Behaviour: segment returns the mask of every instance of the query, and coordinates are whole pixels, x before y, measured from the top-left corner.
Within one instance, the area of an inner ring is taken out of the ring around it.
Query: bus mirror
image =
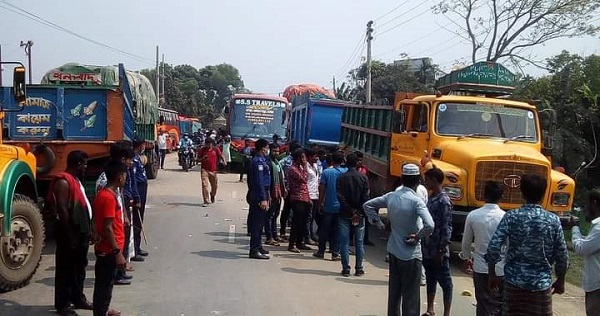
[[[224,112],[225,114],[229,114],[230,110],[229,106],[225,106],[227,107],[224,107]]]
[[[20,104],[25,103],[26,99],[26,95],[25,72],[25,67],[19,66],[14,68],[13,77],[13,96],[16,102]]]

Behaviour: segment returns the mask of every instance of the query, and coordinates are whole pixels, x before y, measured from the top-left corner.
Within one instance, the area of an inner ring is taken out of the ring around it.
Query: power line
[[[423,14],[429,11],[429,8],[426,8],[426,9],[422,11],[416,15],[406,20],[404,20],[401,22],[392,27],[385,30],[377,34],[378,36],[379,37],[386,33],[387,33],[403,25],[408,23],[417,18],[422,17]]]
[[[9,7],[4,6],[0,4],[0,8],[4,9],[22,16],[46,26],[48,26],[55,29],[72,35],[76,37],[89,42],[103,47],[117,53],[151,64],[153,64],[153,61],[144,57],[134,54],[125,51],[111,46],[107,44],[97,41],[74,32],[55,23],[45,19],[35,14],[17,6],[5,0],[0,0],[3,3],[9,6]]]
[[[412,41],[387,51],[383,53],[377,55],[377,57],[381,57],[386,55],[390,53],[407,47],[411,45],[426,39],[431,35],[443,29],[451,24],[451,23],[445,26],[440,26],[432,31],[424,35],[420,36],[416,39]]]
[[[356,58],[356,54],[360,52],[361,46],[364,48],[366,35],[363,34],[360,39],[352,53],[348,59],[344,64],[344,65],[336,74],[336,76],[340,76],[339,75],[344,73]]]
[[[415,6],[401,13],[392,19],[388,21],[378,25],[378,27],[382,27],[390,23],[399,19],[405,15],[411,12],[421,6],[428,3],[428,1],[422,1],[424,2],[420,2]],[[425,11],[425,12],[429,10],[429,8]]]
[[[402,6],[409,2],[411,0],[407,0],[390,10],[386,13],[374,19],[375,22],[387,16],[398,9]]]

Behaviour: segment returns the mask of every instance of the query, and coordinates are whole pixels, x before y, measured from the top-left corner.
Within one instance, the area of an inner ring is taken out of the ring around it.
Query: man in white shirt
[[[596,189],[589,192],[586,198],[584,213],[586,220],[591,222],[589,233],[587,236],[583,237],[578,226],[573,227],[572,234],[572,242],[575,253],[584,257],[583,289],[586,293],[586,312],[587,316],[598,315],[600,308],[600,190]]]
[[[158,145],[159,153],[160,168],[164,170],[164,164],[167,148],[167,132],[160,130],[159,133],[157,141]]]
[[[319,190],[320,176],[321,174],[318,169],[317,158],[318,160],[317,152],[310,149],[306,149],[308,177],[308,190],[312,203],[312,207],[307,220],[307,236],[305,236],[305,243],[309,245],[318,245],[316,236],[318,235],[318,228],[316,233],[313,227],[313,222],[317,224],[317,228],[320,224],[319,213]]]
[[[469,213],[466,219],[462,243],[462,250],[459,255],[461,259],[465,260],[467,266],[473,270],[473,279],[477,303],[476,312],[476,316],[491,316],[500,315],[502,307],[502,289],[497,292],[488,290],[488,265],[484,259],[489,243],[505,213],[497,204],[502,197],[503,189],[501,184],[491,181],[485,182],[484,193],[484,197],[486,204],[482,207],[474,210]],[[500,277],[504,276],[504,259],[500,263],[496,264],[496,275]],[[472,251],[472,243],[474,243],[474,251]]]

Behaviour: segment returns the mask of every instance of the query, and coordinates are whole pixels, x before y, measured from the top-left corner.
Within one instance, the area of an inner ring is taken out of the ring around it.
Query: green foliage
[[[543,105],[556,111],[558,119],[556,147],[553,154],[554,163],[566,168],[567,173],[576,178],[577,186],[577,199],[579,203],[584,192],[590,188],[600,186],[600,158],[586,168],[581,168],[582,162],[589,163],[594,159],[597,150],[594,135],[600,136],[600,111],[598,102],[600,98],[600,56],[592,55],[584,57],[564,51],[562,53],[547,60],[550,75],[539,78],[525,77],[521,78],[514,97],[519,99],[540,100]]]
[[[426,69],[420,69],[416,71],[410,71],[405,65],[399,64],[388,64],[376,60],[371,63],[372,87],[372,100],[379,100],[386,99],[389,104],[393,104],[395,96],[395,92],[399,91],[406,92],[428,93],[432,92],[431,87],[433,80],[430,80],[431,76],[427,75],[430,71]],[[365,101],[365,86],[367,74],[367,68],[366,63],[359,67],[350,71],[349,76],[350,81],[353,86],[352,91],[349,95],[352,96],[352,100],[356,100]],[[429,64],[433,72],[435,66]],[[339,95],[338,91],[335,95]]]
[[[178,65],[174,67],[168,64],[164,64],[164,90],[161,96],[163,102],[161,106],[178,111],[181,114],[190,117],[199,117],[205,123],[210,124],[214,118],[218,117],[232,95],[236,93],[249,92],[245,87],[237,68],[228,64],[223,64],[212,66],[206,66],[200,69],[194,67],[189,65]],[[140,72],[148,77],[151,82],[155,82],[156,72],[154,69],[145,69]]]

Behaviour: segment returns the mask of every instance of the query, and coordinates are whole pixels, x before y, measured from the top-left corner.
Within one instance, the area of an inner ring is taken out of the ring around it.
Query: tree
[[[495,62],[503,58],[510,58],[514,61],[525,61],[535,63],[527,52],[529,48],[540,45],[554,39],[569,37],[578,37],[597,34],[600,28],[590,23],[600,7],[600,0],[443,0],[433,8],[435,13],[447,15],[450,20],[454,21],[456,17],[463,19],[466,25],[460,27],[458,34],[472,44],[471,58],[473,63],[482,59]]]
[[[376,60],[371,63],[372,87],[372,95],[374,100],[386,100],[391,105],[394,101],[396,91],[424,93],[431,92],[430,87],[420,82],[419,74],[420,70],[413,72],[409,70],[407,66],[401,63],[397,64],[388,64]],[[362,101],[366,100],[364,88],[367,74],[366,63],[359,67],[350,71],[349,77],[354,87],[353,89],[355,98]]]
[[[213,66],[207,66],[199,70],[199,89],[203,92],[208,103],[212,105],[215,112],[220,113],[227,104],[233,94],[237,93],[250,92],[245,87],[237,68],[229,64],[224,64],[226,63]]]

